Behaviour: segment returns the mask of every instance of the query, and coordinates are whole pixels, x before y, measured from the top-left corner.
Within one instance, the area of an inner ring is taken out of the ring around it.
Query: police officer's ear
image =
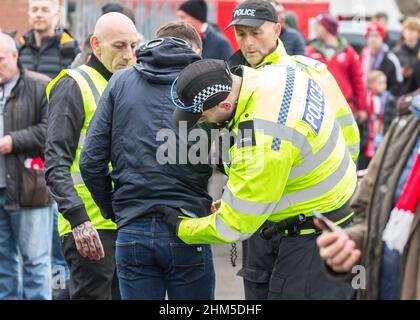
[[[223,109],[228,112],[229,112],[233,111],[234,105],[232,102],[226,99],[226,100],[221,101],[217,106],[222,109]]]

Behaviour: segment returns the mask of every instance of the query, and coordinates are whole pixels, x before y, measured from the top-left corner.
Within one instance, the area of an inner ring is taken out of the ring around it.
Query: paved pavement
[[[237,254],[236,267],[232,267],[230,260],[230,253],[231,245],[222,245],[220,244],[212,246],[216,277],[216,291],[215,296],[216,300],[244,300],[243,282],[242,277],[237,276],[236,273],[240,270],[242,263],[242,245],[239,241],[237,244]]]

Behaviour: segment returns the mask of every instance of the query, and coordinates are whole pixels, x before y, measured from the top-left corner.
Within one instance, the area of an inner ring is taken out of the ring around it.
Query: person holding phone
[[[356,212],[356,222],[345,231],[329,221],[325,221],[331,230],[325,230],[317,240],[320,254],[326,265],[328,273],[333,277],[344,280],[351,280],[354,275],[350,272],[357,263],[365,268],[366,282],[366,290],[358,290],[358,299],[420,299],[420,196],[420,107],[420,88],[418,90],[400,98],[397,103],[398,117],[393,123],[368,168],[368,171],[350,205]],[[315,221],[319,228],[323,229],[319,221]]]

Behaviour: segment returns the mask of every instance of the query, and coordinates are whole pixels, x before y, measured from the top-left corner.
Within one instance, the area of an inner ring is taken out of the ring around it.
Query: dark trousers
[[[317,234],[308,235],[286,236],[278,234],[270,240],[263,240],[257,232],[249,239],[243,242],[243,267],[238,274],[244,278],[245,299],[250,300],[275,300],[292,299],[303,300],[326,299],[351,299],[353,295],[353,290],[349,284],[335,281],[327,278],[316,242]],[[266,222],[263,227],[272,223]]]
[[[70,280],[69,285],[70,299],[75,300],[107,300],[120,298],[116,273],[115,254],[115,245],[117,234],[117,230],[98,230],[99,235],[104,248],[105,256],[102,260],[97,261],[84,258],[78,253],[72,233],[62,236],[62,249],[64,257],[70,269]]]

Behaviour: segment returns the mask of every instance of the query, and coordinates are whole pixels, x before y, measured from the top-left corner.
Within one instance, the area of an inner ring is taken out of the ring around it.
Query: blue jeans
[[[58,231],[58,219],[59,213],[56,202],[52,206],[53,215],[52,246],[52,254],[51,258],[53,277],[58,271],[64,270],[65,274],[65,280],[69,279],[70,273],[68,266],[63,256],[61,246],[61,240]]]
[[[166,292],[169,300],[214,300],[215,278],[211,249],[210,245],[187,245],[177,238],[169,226],[158,217],[138,218],[130,224],[118,230],[118,235],[116,245],[116,260],[122,300],[164,300]]]
[[[52,231],[52,223],[53,213],[51,207],[31,209],[23,209],[15,211],[4,211],[5,196],[3,188],[0,192],[0,300],[24,299],[33,300],[44,300],[51,299],[51,253]],[[19,275],[22,269],[22,276]]]

